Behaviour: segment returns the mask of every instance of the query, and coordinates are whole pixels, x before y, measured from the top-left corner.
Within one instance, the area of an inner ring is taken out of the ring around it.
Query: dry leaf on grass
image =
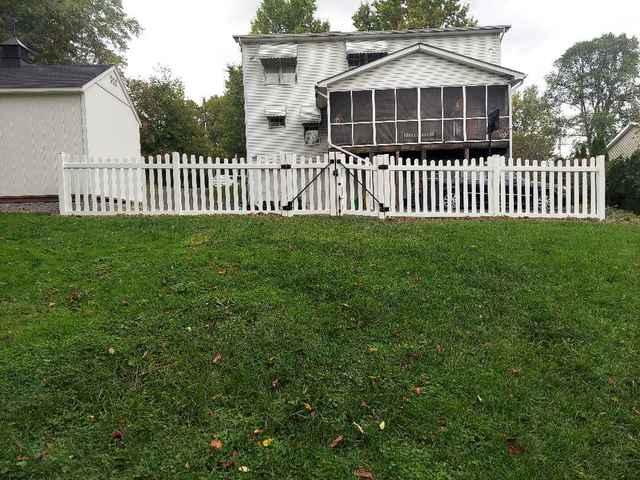
[[[272,445],[273,444],[273,440],[272,438],[268,438],[259,442],[259,444],[263,447],[268,447]]]
[[[359,468],[354,471],[354,474],[358,479],[363,480],[375,480],[375,478],[373,474],[370,470],[363,468]]]
[[[341,435],[340,435],[333,440],[330,445],[330,448],[334,449],[343,444],[344,442],[344,437]]]
[[[384,430],[386,426],[386,425],[385,421],[381,421],[379,424],[379,426],[380,430]]]
[[[223,443],[220,439],[216,438],[210,441],[210,447],[215,450],[220,450],[222,449],[224,444]]]
[[[413,390],[416,395],[418,396],[422,395],[423,391],[423,388],[421,387],[416,386]]]
[[[512,456],[517,456],[522,454],[525,452],[525,448],[521,445],[519,443],[516,438],[509,438],[506,440],[507,444],[507,450],[509,455]]]
[[[214,364],[218,364],[222,362],[223,358],[222,354],[220,352],[216,352],[213,357],[212,360],[212,361]]]

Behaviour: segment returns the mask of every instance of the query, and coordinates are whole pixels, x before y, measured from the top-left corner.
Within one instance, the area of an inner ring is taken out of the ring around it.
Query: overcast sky
[[[128,57],[129,64],[127,74],[136,77],[148,77],[158,65],[168,66],[185,82],[187,94],[195,100],[223,92],[226,65],[240,62],[240,50],[232,38],[233,34],[247,33],[260,0],[191,0],[169,1],[147,0],[124,0],[124,5],[129,15],[136,17],[145,29],[142,35],[132,42]],[[640,36],[640,2],[636,0],[470,0],[472,12],[481,25],[511,24],[513,28],[503,39],[503,65],[527,73],[529,84],[544,85],[544,76],[551,69],[553,61],[575,42],[590,39],[608,32]],[[353,31],[351,16],[362,0],[317,0],[319,17],[330,21],[332,30]]]

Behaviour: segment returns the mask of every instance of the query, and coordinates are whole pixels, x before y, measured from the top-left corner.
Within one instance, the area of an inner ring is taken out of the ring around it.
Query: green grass
[[[365,467],[379,479],[637,479],[640,475],[640,224],[514,221],[390,222],[340,218],[118,218],[88,219],[0,214],[0,479],[218,479],[355,479],[354,470]],[[334,450],[328,445],[341,434],[345,442]],[[209,447],[215,437],[224,443],[220,451]],[[267,448],[257,442],[274,439]]]

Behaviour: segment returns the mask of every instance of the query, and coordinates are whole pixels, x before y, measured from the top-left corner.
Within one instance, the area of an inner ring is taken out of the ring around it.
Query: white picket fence
[[[323,157],[305,158],[286,156],[279,162],[253,163],[240,159],[216,159],[175,154],[127,160],[91,159],[60,154],[60,212],[66,215],[254,214],[267,213],[286,215],[353,215],[385,217],[488,217],[492,216],[605,219],[605,180],[604,157],[562,161],[524,161],[495,156],[478,160],[430,161],[396,158],[386,155],[376,156],[370,160],[331,152]]]

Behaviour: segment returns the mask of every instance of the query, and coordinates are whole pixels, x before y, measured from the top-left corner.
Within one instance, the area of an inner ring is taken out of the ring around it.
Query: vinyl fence
[[[516,160],[495,156],[484,159],[437,161],[396,158],[386,155],[365,159],[332,152],[322,157],[306,158],[287,155],[281,161],[249,162],[243,159],[216,159],[175,154],[155,157],[120,160],[60,156],[60,212],[67,215],[154,215],[249,214],[266,213],[286,215],[350,215],[386,217],[488,217],[493,216],[563,218],[605,218],[605,178],[603,157],[577,160],[543,161]]]

